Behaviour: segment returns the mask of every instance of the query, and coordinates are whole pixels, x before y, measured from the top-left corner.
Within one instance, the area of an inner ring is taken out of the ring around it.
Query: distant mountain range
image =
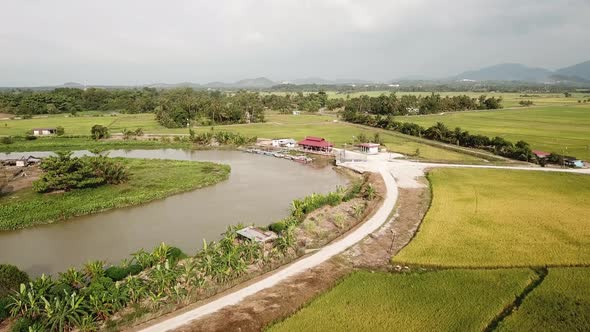
[[[444,78],[433,79],[418,74],[407,76],[386,82],[378,82],[360,79],[336,79],[332,80],[319,77],[300,78],[288,81],[274,81],[264,77],[243,79],[235,82],[211,82],[203,84],[189,82],[175,83],[158,83],[132,86],[112,85],[86,85],[74,82],[70,82],[57,86],[48,86],[36,87],[32,89],[50,89],[62,87],[75,88],[95,87],[108,88],[148,87],[159,88],[177,88],[182,87],[200,89],[266,89],[283,84],[308,85],[387,85],[391,86],[396,83],[403,85],[419,85],[426,82],[437,84],[451,82],[510,81],[555,84],[582,84],[586,86],[590,85],[590,61],[580,63],[553,71],[544,68],[532,67],[516,63],[509,63],[499,64],[475,70],[466,71],[460,74]]]
[[[543,83],[574,82],[590,82],[590,61],[586,61],[572,66],[563,68],[553,71],[543,68],[531,67],[521,64],[510,63],[500,64],[471,71],[467,71],[455,76],[449,78],[450,80],[477,81],[518,81]]]

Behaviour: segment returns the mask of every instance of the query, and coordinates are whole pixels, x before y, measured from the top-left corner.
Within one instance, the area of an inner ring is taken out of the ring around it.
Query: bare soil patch
[[[37,164],[32,166],[25,167],[5,166],[0,166],[0,178],[7,180],[7,184],[0,190],[0,194],[4,194],[11,193],[24,189],[31,187],[33,182],[39,178],[42,173],[42,171]]]

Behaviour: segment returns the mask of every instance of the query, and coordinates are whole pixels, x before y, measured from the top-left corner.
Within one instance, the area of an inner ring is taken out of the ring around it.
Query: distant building
[[[291,112],[293,113],[291,114],[296,115],[300,115],[301,112],[296,110],[295,110]]]
[[[327,141],[323,138],[316,137],[310,136],[308,136],[303,140],[299,142],[298,141],[298,145],[305,150],[324,152],[329,152],[333,149],[333,144]]]
[[[362,143],[357,146],[360,148],[361,152],[368,154],[378,154],[379,150],[380,144],[374,143]]]
[[[32,130],[33,135],[36,136],[40,136],[56,134],[57,131],[56,128],[36,128]]]
[[[273,240],[277,238],[277,236],[274,232],[270,231],[264,231],[260,229],[256,228],[252,226],[248,226],[237,231],[237,234],[244,238],[246,238],[252,241],[263,243]]]
[[[532,152],[537,158],[542,159],[549,157],[550,153],[538,150],[533,150]]]
[[[271,144],[274,148],[275,147],[294,148],[296,146],[297,142],[293,139],[274,139]]]

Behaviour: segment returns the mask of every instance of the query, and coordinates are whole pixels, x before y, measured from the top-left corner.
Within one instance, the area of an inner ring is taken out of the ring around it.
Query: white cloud
[[[105,0],[98,2],[67,0],[39,1],[23,0],[4,3],[0,15],[0,85],[50,84],[73,80],[97,83],[139,83],[147,81],[181,81],[236,80],[244,77],[265,75],[275,79],[291,79],[304,76],[353,77],[384,80],[410,74],[437,76],[500,62],[522,62],[530,65],[556,67],[588,59],[590,45],[586,42],[589,25],[590,3],[585,0],[525,0],[515,3],[511,0],[457,0],[450,2],[431,0],[272,0],[176,1],[136,0],[125,1]]]

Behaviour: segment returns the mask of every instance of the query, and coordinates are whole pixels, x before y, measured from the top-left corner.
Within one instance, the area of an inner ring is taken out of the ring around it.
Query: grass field
[[[542,284],[533,290],[526,298],[518,310],[514,312],[503,322],[499,326],[499,331],[590,331],[590,268],[552,268]]]
[[[268,331],[456,331],[480,331],[531,282],[535,275],[533,271],[528,269],[512,269],[508,270],[452,270],[423,273],[397,274],[361,272],[354,273],[333,289],[314,300],[311,304],[284,321],[272,326]]]
[[[436,115],[401,117],[397,120],[416,123],[428,127],[438,122],[442,122],[452,129],[459,127],[472,133],[483,134],[491,137],[500,136],[515,142],[522,139],[527,142],[535,149],[575,156],[585,160],[590,160],[590,105],[577,106],[577,102],[575,106],[561,106],[524,108],[511,110],[503,110],[479,112],[465,112],[447,113],[443,115]]]
[[[290,137],[299,140],[311,135],[323,137],[339,146],[352,143],[359,134],[363,133],[369,137],[373,137],[374,133],[379,132],[382,140],[390,151],[413,155],[418,148],[420,152],[419,158],[427,160],[458,162],[476,162],[482,159],[473,156],[418,142],[413,138],[394,132],[379,131],[368,127],[360,128],[347,123],[335,122],[336,116],[304,114],[299,116],[280,114],[276,112],[267,112],[267,122],[263,123],[214,126],[216,130],[238,132],[245,135],[268,138],[281,138]],[[183,128],[177,129],[170,129],[162,127],[155,121],[152,114],[122,114],[115,117],[52,117],[23,120],[10,120],[0,121],[0,135],[23,135],[27,130],[37,127],[48,127],[60,125],[64,127],[67,135],[89,135],[91,127],[95,124],[101,124],[109,127],[112,133],[122,132],[124,128],[133,129],[141,127],[146,133],[159,134],[188,134],[187,130]],[[76,138],[72,140],[63,138],[57,140],[39,139],[32,141],[19,141],[10,145],[0,145],[0,151],[26,151],[64,149],[85,149],[94,147],[115,148],[183,147],[190,148],[185,144],[172,142],[164,144],[157,142],[133,141],[117,141],[97,142],[82,138]],[[196,132],[208,131],[212,127],[195,127]],[[2,128],[2,122],[9,125]]]
[[[90,214],[114,208],[137,205],[178,193],[195,189],[214,184],[228,178],[230,170],[229,166],[205,162],[133,159],[117,158],[129,167],[131,174],[129,182],[118,185],[107,185],[96,188],[74,190],[61,194],[39,194],[30,189],[24,189],[8,195],[0,196],[0,231],[17,229],[64,220],[76,216]]]
[[[392,260],[397,263],[467,267],[533,266],[590,264],[590,176],[574,174],[476,169],[435,169],[428,175],[434,192],[432,204],[415,238]]]

